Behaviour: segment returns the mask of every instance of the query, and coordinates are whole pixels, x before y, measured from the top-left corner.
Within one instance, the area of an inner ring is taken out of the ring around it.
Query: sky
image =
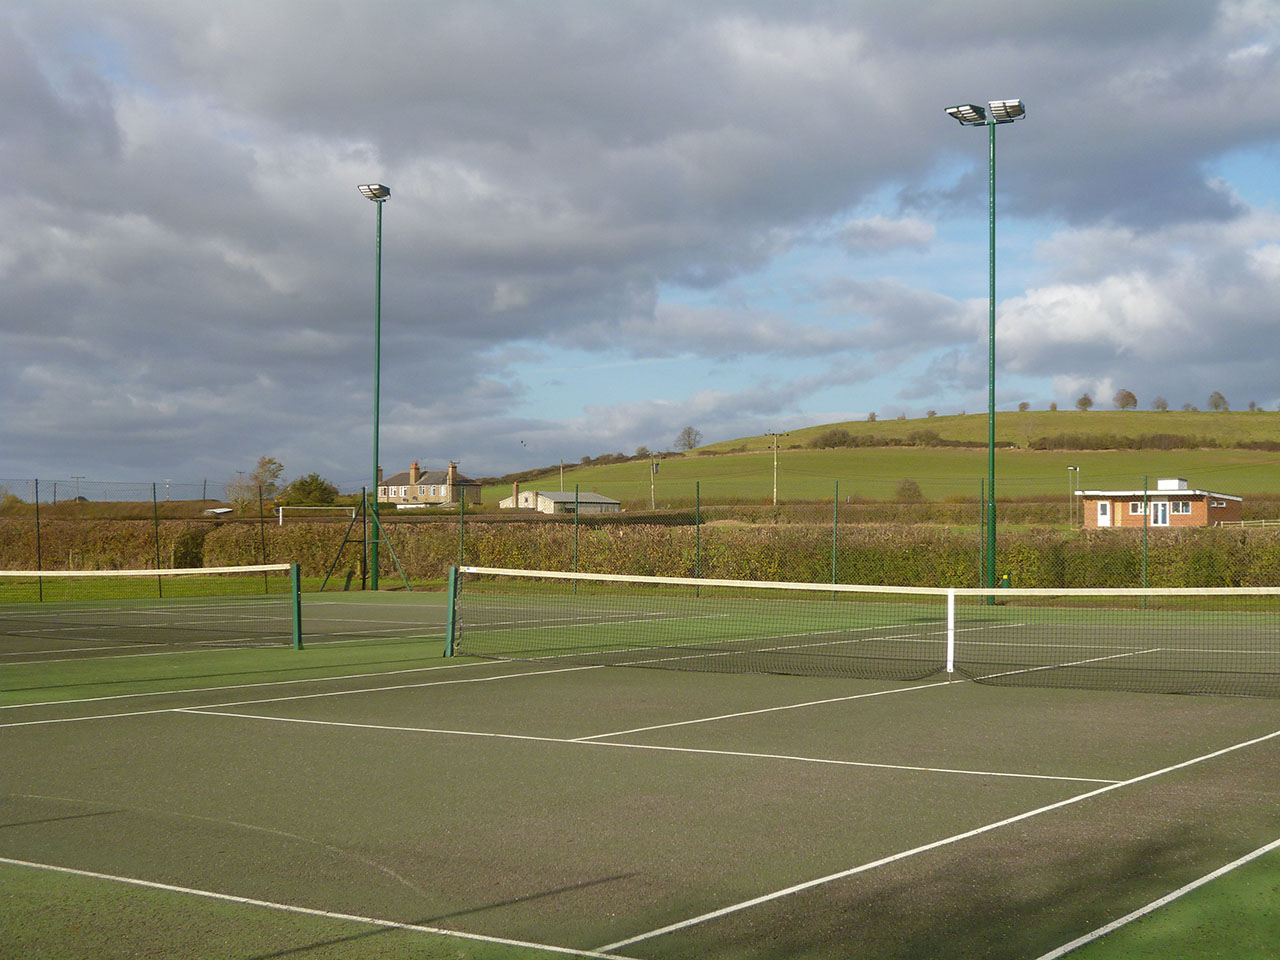
[[[709,442],[842,420],[986,412],[988,375],[988,130],[961,126],[943,112],[951,104],[1022,98],[1026,118],[997,128],[997,409],[1069,407],[1086,391],[1107,410],[1117,389],[1131,390],[1144,410],[1161,396],[1175,409],[1221,391],[1233,408],[1280,408],[1280,13],[1275,0],[968,0],[704,0],[219,0],[0,0],[0,478],[224,481],[271,455],[289,478],[315,472],[352,491],[373,473],[375,209],[355,188],[371,181],[391,186],[382,225],[380,460],[387,472],[451,462],[478,478],[607,453],[670,449],[689,424]]]

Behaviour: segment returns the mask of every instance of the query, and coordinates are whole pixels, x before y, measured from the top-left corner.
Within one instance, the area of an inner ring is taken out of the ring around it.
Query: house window
[[[1129,504],[1129,515],[1140,516],[1144,513],[1144,505],[1142,501],[1131,501]]]
[[[1210,506],[1216,508],[1226,508],[1226,501],[1220,500],[1214,500],[1210,502]]]
[[[1172,514],[1191,514],[1191,505],[1189,501],[1172,501],[1170,506]]]
[[[437,485],[430,485],[430,495],[434,496],[438,495]]]
[[[425,495],[426,491],[426,485],[419,485],[418,492],[419,496]]]

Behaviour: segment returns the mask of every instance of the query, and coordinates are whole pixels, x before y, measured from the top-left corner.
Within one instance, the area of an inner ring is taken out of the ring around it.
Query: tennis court
[[[10,956],[538,957],[567,954],[624,957],[990,957],[1034,960],[1280,837],[1280,699],[995,686],[942,675],[915,680],[617,668],[546,655],[519,661],[444,656],[448,605],[443,594],[303,595],[304,647],[150,643],[135,650],[60,638],[58,655],[4,642],[5,827],[0,838]],[[595,637],[612,637],[620,617],[596,611]],[[498,610],[478,605],[472,620],[510,629]],[[936,633],[936,612],[919,611],[910,622]]]

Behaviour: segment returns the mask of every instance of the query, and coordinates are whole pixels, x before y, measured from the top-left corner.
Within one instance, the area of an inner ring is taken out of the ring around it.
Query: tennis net
[[[233,567],[113,571],[0,571],[0,652],[10,654],[149,644],[213,645],[302,645],[298,571],[293,563]]]
[[[814,584],[599,575],[462,566],[454,576],[449,630],[450,653],[482,657],[725,672],[771,673],[916,681],[939,674],[994,684],[1280,697],[1280,588],[1097,590],[963,589]]]

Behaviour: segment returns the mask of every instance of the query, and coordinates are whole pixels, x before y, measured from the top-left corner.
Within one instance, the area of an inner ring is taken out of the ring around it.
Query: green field
[[[999,499],[1066,499],[1075,477],[1066,467],[1077,465],[1082,489],[1140,489],[1146,476],[1153,490],[1158,477],[1183,477],[1194,487],[1241,496],[1280,493],[1280,452],[1239,449],[1068,451],[1037,451],[1003,447],[995,457]],[[778,455],[778,495],[781,500],[830,500],[838,481],[840,498],[891,500],[903,479],[915,479],[927,500],[954,497],[977,498],[987,471],[987,451],[973,448],[869,447],[821,450],[780,448]],[[772,450],[716,455],[694,453],[662,459],[654,485],[655,505],[692,503],[695,483],[699,483],[703,503],[768,502],[773,492],[773,455]],[[614,464],[565,468],[563,489],[596,492],[622,501],[627,505],[647,505],[650,495],[649,461],[643,460]],[[555,472],[521,483],[527,489],[560,490],[559,473]],[[511,494],[510,484],[494,484],[484,488],[484,501],[491,505]]]

